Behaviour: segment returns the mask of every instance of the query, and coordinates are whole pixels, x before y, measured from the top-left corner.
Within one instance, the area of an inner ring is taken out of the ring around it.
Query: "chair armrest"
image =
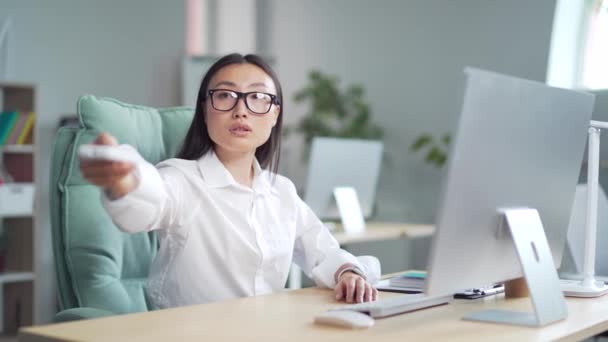
[[[103,317],[107,316],[116,315],[116,313],[106,310],[87,307],[81,307],[79,308],[73,308],[62,311],[56,314],[54,318],[54,322],[65,322],[85,319],[89,319]]]

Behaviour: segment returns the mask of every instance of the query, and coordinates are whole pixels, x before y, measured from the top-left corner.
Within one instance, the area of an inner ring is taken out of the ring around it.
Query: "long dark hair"
[[[280,157],[280,150],[283,112],[283,99],[281,86],[277,76],[270,66],[260,57],[253,54],[243,55],[235,53],[222,57],[211,66],[203,78],[198,93],[194,117],[185,138],[181,149],[176,158],[191,160],[197,160],[212,149],[214,144],[209,135],[207,125],[205,121],[205,103],[207,99],[207,92],[209,84],[213,76],[221,69],[226,66],[234,64],[252,64],[260,68],[270,76],[274,83],[277,93],[276,95],[280,106],[279,114],[276,123],[271,132],[269,139],[262,145],[257,148],[255,154],[257,160],[262,168],[267,169],[276,174],[278,170],[278,166]]]

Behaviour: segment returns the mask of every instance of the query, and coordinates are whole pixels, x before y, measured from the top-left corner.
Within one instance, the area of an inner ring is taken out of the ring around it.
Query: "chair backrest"
[[[100,190],[83,179],[80,173],[77,151],[80,144],[89,143],[101,132],[107,132],[115,136],[119,142],[133,145],[146,160],[154,164],[162,160],[173,157],[181,146],[193,116],[193,109],[182,107],[160,109],[126,104],[115,100],[87,95],[78,99],[79,128],[61,128],[54,141],[51,171],[51,210],[53,245],[61,308],[90,307],[121,313],[150,310],[144,289],[151,263],[157,251],[158,244],[155,233],[128,234],[119,231],[101,205]]]

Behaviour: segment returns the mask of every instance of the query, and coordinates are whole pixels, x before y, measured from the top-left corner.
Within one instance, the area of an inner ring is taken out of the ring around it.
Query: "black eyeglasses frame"
[[[208,96],[210,99],[212,107],[216,110],[221,111],[230,111],[234,109],[238,103],[238,101],[242,98],[247,108],[247,109],[256,114],[266,114],[272,109],[272,105],[280,105],[280,101],[276,95],[264,92],[257,91],[247,92],[239,92],[234,90],[228,89],[218,88],[216,89],[212,89],[208,90]],[[267,95],[271,98],[270,106],[266,112],[257,112],[251,109],[247,100],[247,96],[251,94],[255,94],[259,93]],[[213,102],[213,93],[218,91],[224,91],[233,93],[237,95],[237,99],[232,107],[228,109],[220,109],[216,108]]]

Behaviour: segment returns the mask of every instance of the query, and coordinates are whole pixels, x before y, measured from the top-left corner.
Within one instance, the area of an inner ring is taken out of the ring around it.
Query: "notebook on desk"
[[[401,293],[412,294],[422,293],[424,289],[411,287],[395,286],[390,284],[390,279],[385,279],[377,282],[374,286],[378,291],[393,292]]]
[[[401,274],[395,276],[388,279],[383,280],[375,284],[376,289],[380,291],[408,293],[410,294],[423,292],[426,276],[426,271],[408,271]]]

